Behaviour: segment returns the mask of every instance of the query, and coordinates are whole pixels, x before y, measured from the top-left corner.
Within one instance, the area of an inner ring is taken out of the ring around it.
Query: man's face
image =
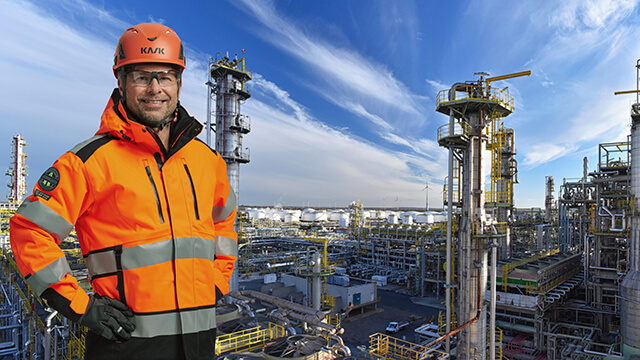
[[[149,125],[158,124],[173,116],[177,105],[181,83],[180,79],[172,85],[160,85],[162,75],[158,73],[158,78],[153,78],[148,85],[140,84],[136,84],[134,76],[148,76],[150,72],[176,71],[173,67],[161,64],[141,64],[136,65],[129,69],[124,77],[124,84],[118,78],[118,86],[122,95],[124,87],[125,102],[130,112],[137,118]],[[148,72],[143,74],[139,71]]]

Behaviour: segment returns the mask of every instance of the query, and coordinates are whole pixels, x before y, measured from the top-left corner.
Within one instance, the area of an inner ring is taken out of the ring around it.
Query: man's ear
[[[117,83],[121,98],[122,97],[124,96],[123,88],[123,84],[121,83],[121,79],[119,75],[117,78]]]

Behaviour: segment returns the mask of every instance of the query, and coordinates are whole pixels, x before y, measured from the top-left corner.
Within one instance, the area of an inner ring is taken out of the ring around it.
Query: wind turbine
[[[426,182],[426,186],[421,190],[424,191],[426,190],[426,210],[428,213],[429,209],[429,189],[430,191],[429,182],[427,178]]]

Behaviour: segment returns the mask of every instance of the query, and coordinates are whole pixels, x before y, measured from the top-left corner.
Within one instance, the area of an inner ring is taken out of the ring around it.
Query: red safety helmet
[[[153,23],[143,23],[131,27],[126,30],[120,38],[115,52],[113,70],[117,78],[117,70],[123,66],[139,63],[160,63],[176,65],[180,67],[182,72],[186,67],[186,60],[181,40],[175,32],[170,28],[161,24]]]

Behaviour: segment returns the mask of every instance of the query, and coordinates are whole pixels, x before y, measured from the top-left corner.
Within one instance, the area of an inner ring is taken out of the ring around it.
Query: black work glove
[[[127,340],[131,338],[131,332],[135,330],[135,326],[127,317],[133,317],[131,309],[124,304],[114,299],[107,297],[103,297],[94,294],[91,297],[86,310],[79,320],[78,323],[87,327],[92,331],[110,340]]]

